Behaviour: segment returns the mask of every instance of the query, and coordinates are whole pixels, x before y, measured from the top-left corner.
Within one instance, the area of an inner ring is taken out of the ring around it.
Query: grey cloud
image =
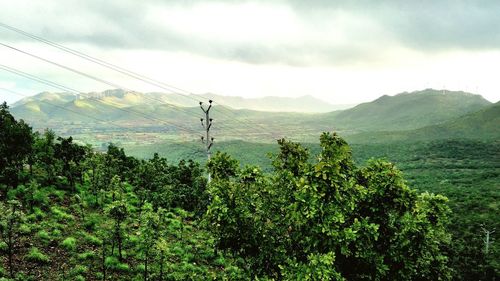
[[[362,1],[342,1],[314,0],[308,1],[290,0],[291,5],[297,13],[306,17],[317,16],[327,17],[333,11],[340,11],[372,19],[393,35],[401,44],[414,49],[424,51],[440,49],[500,49],[500,1],[494,0],[467,1],[463,0],[444,0],[436,1],[430,0],[408,1],[395,0],[375,1],[368,0]]]
[[[145,16],[148,10],[160,5],[167,7],[183,7],[187,9],[203,1],[136,1],[128,0],[100,1],[96,0],[82,1],[66,1],[66,7],[57,8],[46,13],[54,20],[50,20],[34,15],[14,21],[12,24],[51,40],[63,43],[85,42],[104,48],[137,49],[151,49],[190,52],[206,56],[258,64],[277,63],[293,65],[341,64],[372,61],[379,59],[387,48],[387,40],[391,39],[397,44],[423,52],[452,49],[500,49],[500,1],[460,1],[456,0],[434,1],[343,1],[315,0],[305,1],[295,0],[271,2],[275,5],[284,5],[291,8],[297,16],[305,22],[316,21],[315,28],[319,28],[337,13],[367,18],[382,28],[386,34],[369,34],[360,29],[353,37],[355,42],[343,45],[334,44],[326,40],[322,41],[308,42],[298,34],[296,42],[257,42],[250,44],[245,44],[228,40],[221,42],[216,39],[193,38],[182,30],[176,30],[158,26],[155,22]],[[21,38],[0,30],[3,40],[17,40]],[[83,26],[71,26],[66,24],[65,20],[70,18]],[[318,30],[326,39],[329,35],[329,30]],[[242,1],[220,0],[215,2],[238,3]],[[8,9],[0,12],[0,18],[6,18],[1,13],[10,13]],[[269,1],[259,1],[269,5]]]

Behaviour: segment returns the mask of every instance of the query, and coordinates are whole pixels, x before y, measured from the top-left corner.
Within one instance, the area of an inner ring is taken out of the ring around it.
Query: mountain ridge
[[[369,132],[352,135],[347,138],[354,143],[382,143],[398,141],[422,141],[442,139],[469,139],[492,140],[499,140],[500,138],[500,111],[500,101],[476,112],[472,112],[467,114],[440,124],[427,126],[413,130],[403,131],[391,131]]]
[[[492,104],[480,96],[468,93],[427,89],[422,91],[407,92],[392,96],[384,95],[370,102],[360,104],[352,108],[324,113],[311,113],[259,111],[248,109],[233,109],[229,107],[220,108],[219,104],[214,104],[213,111],[214,125],[212,129],[218,137],[227,140],[245,137],[260,142],[273,141],[278,137],[285,136],[304,141],[317,140],[317,135],[325,131],[336,131],[345,136],[369,132],[384,132],[407,131],[442,124],[488,107]],[[180,107],[167,102],[170,95],[148,94],[149,98],[145,99],[145,94],[120,90],[110,90],[98,93],[82,94],[78,96],[65,93],[43,93],[20,101],[11,108],[11,112],[18,118],[24,119],[40,129],[50,125],[64,129],[70,126],[71,132],[80,131],[91,132],[92,124],[98,124],[100,128],[104,127],[122,126],[126,135],[129,127],[130,134],[139,129],[149,131],[164,125],[173,139],[179,133],[182,127],[193,132],[200,130],[199,119],[202,115],[196,100],[190,100],[189,104],[197,103],[191,107]],[[85,130],[79,128],[85,124]]]
[[[332,113],[331,120],[342,126],[356,128],[361,131],[368,131],[386,130],[389,128],[400,130],[407,130],[441,123],[446,121],[481,109],[491,104],[491,103],[479,95],[458,91],[451,91],[428,89],[420,91],[405,92],[392,96],[384,95],[370,102],[362,103],[350,109],[345,110],[338,113]]]

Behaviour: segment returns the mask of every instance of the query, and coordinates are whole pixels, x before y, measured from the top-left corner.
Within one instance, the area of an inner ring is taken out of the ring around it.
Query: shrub
[[[56,219],[61,222],[67,222],[73,220],[74,218],[72,215],[67,213],[60,209],[56,207],[52,207],[51,210],[51,211]]]
[[[48,205],[48,193],[42,190],[36,190],[33,194],[33,200],[36,205],[40,206],[44,206]]]
[[[51,236],[50,235],[47,231],[43,230],[40,230],[37,234],[37,235],[41,240],[45,242],[49,242],[51,240]]]
[[[29,252],[25,257],[27,260],[38,263],[48,263],[50,260],[48,256],[41,252],[38,248],[34,247],[32,247]]]
[[[24,234],[28,234],[31,233],[31,227],[27,224],[23,224],[21,225],[20,225],[19,229],[20,233]]]
[[[121,263],[116,256],[107,256],[105,260],[105,264],[107,268],[118,271],[128,271],[129,269],[129,265],[124,263]]]
[[[76,243],[76,239],[72,237],[69,237],[67,238],[61,242],[61,246],[65,248],[65,249],[69,251],[73,251],[75,250],[77,246]]]
[[[71,270],[71,274],[74,275],[80,275],[84,274],[88,271],[88,267],[87,267],[83,265],[77,265]]]
[[[86,251],[86,252],[78,254],[78,259],[81,260],[94,259],[96,255],[94,252],[90,251]]]
[[[101,217],[97,214],[93,213],[89,215],[85,218],[84,224],[85,227],[88,231],[95,230],[97,225],[98,225],[101,220]]]
[[[60,237],[62,233],[61,230],[60,230],[56,228],[56,230],[55,228],[52,232],[52,235],[55,237]]]
[[[8,248],[7,242],[6,244],[4,241],[0,241],[0,252],[2,251],[6,251]]]
[[[95,236],[89,234],[85,234],[85,241],[90,244],[95,246],[99,246],[102,245],[102,240],[98,238]]]

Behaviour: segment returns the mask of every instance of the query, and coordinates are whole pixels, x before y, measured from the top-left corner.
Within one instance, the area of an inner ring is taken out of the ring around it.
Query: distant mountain
[[[466,114],[477,111],[491,104],[481,96],[459,91],[453,91],[426,89],[427,90],[412,92],[410,93],[406,92],[393,96],[389,96],[385,95],[371,102],[359,104],[353,108],[339,112],[330,113],[330,120],[336,127],[356,129],[360,131],[380,131],[405,130],[414,129],[430,125],[435,125]]]
[[[439,139],[468,139],[491,140],[500,140],[500,101],[476,112],[470,113],[438,125],[427,126],[422,128],[407,131],[387,132],[381,132],[365,133],[349,136],[349,140],[356,143],[379,143],[395,141],[425,141]]]
[[[62,93],[43,92],[36,95],[24,98],[12,104],[11,107],[16,107],[29,103],[35,103],[43,101],[50,102],[48,103],[54,104],[61,105],[76,99],[76,97],[74,94],[62,92]]]
[[[245,109],[261,111],[276,112],[303,112],[312,113],[327,112],[346,109],[355,105],[334,105],[309,95],[307,95],[295,98],[270,96],[259,98],[247,98],[228,96],[224,96],[213,94],[203,94],[204,97],[214,100],[219,104],[227,106],[236,109]]]
[[[44,101],[52,103],[63,104],[78,99],[97,99],[114,105],[120,107],[125,107],[143,104],[151,105],[155,105],[167,103],[173,105],[181,107],[197,107],[201,96],[203,101],[210,99],[214,100],[217,104],[222,105],[236,109],[244,109],[260,111],[277,112],[305,112],[309,113],[322,112],[327,112],[349,108],[355,105],[333,105],[329,103],[308,95],[296,98],[280,97],[247,98],[209,94],[205,94],[201,95],[164,93],[157,92],[143,93],[126,91],[119,89],[114,89],[101,92],[94,92],[75,95],[68,93],[50,93],[46,92],[20,100],[11,106],[16,107],[31,102],[37,102]]]
[[[96,119],[115,122],[117,121],[142,123],[147,126],[158,121],[153,120],[162,118],[184,120],[186,117],[184,112],[195,111],[188,108],[182,108],[169,104],[160,96],[152,97],[152,95],[134,92],[128,92],[121,90],[109,90],[102,92],[94,92],[77,95],[66,93],[43,93],[27,98],[20,100],[11,106],[11,112],[18,118],[24,119],[35,125],[42,125],[49,121],[54,122],[86,122],[91,121],[95,123]]]
[[[468,133],[486,136],[489,129],[494,136],[497,119],[498,112],[489,112],[491,103],[479,96],[468,93],[430,90],[420,92],[404,93],[393,96],[384,96],[374,101],[362,104],[350,109],[324,113],[306,113],[279,111],[258,111],[246,109],[221,108],[216,104],[213,109],[214,123],[212,127],[213,133],[220,140],[243,139],[247,141],[273,142],[278,138],[285,137],[302,141],[317,141],[317,136],[323,131],[335,131],[344,136],[356,135],[357,140],[363,137],[370,139],[377,137],[382,139],[393,138],[409,139],[408,131],[425,127],[426,133],[411,133],[416,138],[426,134],[438,134],[432,130],[444,132],[448,131],[450,135],[461,128]],[[24,99],[12,105],[11,111],[16,118],[27,120],[35,129],[51,128],[69,131],[72,135],[79,131],[89,135],[98,127],[101,131],[118,130],[126,134],[137,130],[146,131],[161,131],[163,135],[169,133],[174,140],[181,131],[188,131],[192,134],[202,130],[199,119],[203,116],[196,99],[171,94],[126,92],[122,90],[110,90],[102,92],[74,95],[67,93],[44,93]],[[286,99],[268,97],[269,104],[279,101],[286,105]],[[182,103],[191,105],[191,107],[180,107]],[[240,99],[245,102],[243,98],[232,98],[232,102]],[[475,128],[485,128],[478,133]],[[441,125],[449,127],[431,127]],[[369,134],[358,134],[369,131]],[[482,116],[490,116],[490,120]],[[394,131],[402,131],[401,135]]]

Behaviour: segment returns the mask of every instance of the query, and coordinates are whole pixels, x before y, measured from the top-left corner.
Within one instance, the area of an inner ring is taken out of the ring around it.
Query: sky
[[[352,104],[370,101],[384,94],[391,95],[430,88],[466,91],[479,94],[493,102],[500,100],[500,15],[500,0],[463,1],[459,0],[383,1],[278,0],[246,1],[222,0],[217,1],[177,0],[164,1],[156,0],[46,0],[42,1],[22,0],[0,0],[0,22],[193,93],[212,93],[250,98],[266,96],[280,96],[295,97],[310,95],[334,104]],[[19,49],[102,79],[127,89],[143,92],[164,90],[109,70],[4,28],[0,26],[0,43]],[[0,44],[0,64],[64,85],[81,92],[101,91],[113,87],[33,58]],[[44,91],[62,91],[10,73],[0,69],[0,88],[8,89],[24,95],[31,95]],[[0,89],[0,99],[12,102],[23,97]]]

